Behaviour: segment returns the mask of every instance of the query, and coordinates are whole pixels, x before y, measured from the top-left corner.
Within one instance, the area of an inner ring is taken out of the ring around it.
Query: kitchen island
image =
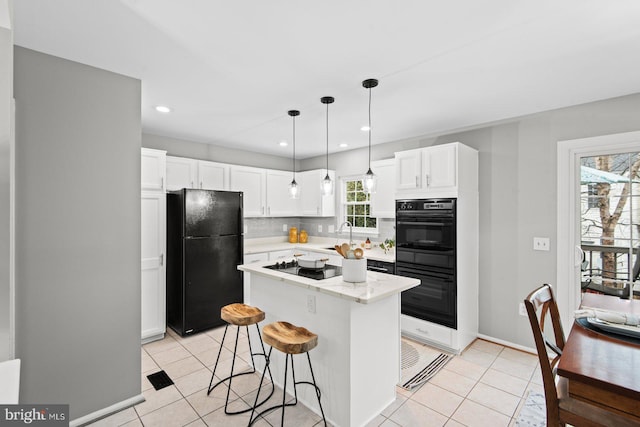
[[[266,318],[262,325],[277,321],[286,321],[305,328],[318,335],[318,346],[310,352],[316,381],[322,393],[322,404],[328,422],[339,427],[361,426],[372,420],[395,400],[396,386],[400,379],[400,293],[421,283],[416,279],[368,271],[366,283],[346,283],[340,275],[319,281],[265,268],[272,261],[244,265],[237,267],[248,274],[251,299],[248,303],[266,312]],[[302,384],[298,388],[298,397],[301,402],[315,412],[320,413],[313,387]],[[282,386],[284,373],[284,354],[273,351],[271,368],[276,385]],[[295,361],[297,381],[311,379],[305,358],[297,356]],[[258,369],[262,369],[260,358],[255,358]],[[293,389],[288,380],[288,392],[293,395]]]

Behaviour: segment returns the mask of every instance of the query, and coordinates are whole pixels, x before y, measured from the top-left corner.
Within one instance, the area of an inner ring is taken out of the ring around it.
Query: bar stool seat
[[[229,399],[233,378],[244,375],[256,373],[254,356],[261,356],[265,357],[265,367],[264,372],[268,372],[271,380],[271,391],[267,397],[260,402],[257,406],[261,405],[269,399],[273,393],[275,388],[272,377],[263,341],[258,325],[259,322],[265,319],[265,313],[257,307],[253,307],[242,303],[232,303],[221,308],[221,318],[227,323],[214,368],[207,393],[208,396],[218,385],[228,381],[227,395],[225,402],[225,413],[229,415],[241,414],[255,409],[256,403],[251,407],[237,411],[229,411],[228,408]],[[233,355],[230,374],[212,386],[229,325],[237,326],[237,330]],[[243,325],[245,327],[249,346],[249,351],[252,361],[252,370],[234,374],[234,369],[240,329]],[[262,352],[254,353],[251,344],[248,326],[255,325],[260,341]],[[264,373],[262,374],[260,385],[261,387],[264,379]]]
[[[240,303],[232,303],[221,308],[221,318],[228,323],[239,326],[244,326],[256,324],[265,319],[265,313],[261,310],[259,308],[250,306]]]
[[[278,408],[282,408],[281,425],[284,426],[284,415],[286,406],[293,406],[297,404],[297,391],[296,386],[299,384],[305,384],[312,385],[315,389],[324,424],[326,426],[326,420],[321,402],[321,394],[320,390],[316,384],[310,357],[308,352],[317,346],[318,342],[318,336],[303,327],[296,326],[284,321],[279,321],[267,325],[263,327],[263,339],[270,347],[267,357],[267,363],[271,364],[271,353],[274,348],[285,354],[285,368],[282,404],[270,407],[260,412],[254,417],[255,408],[258,407],[259,392],[262,386],[262,381],[265,375],[266,369],[264,370],[258,392],[255,398],[254,406],[251,415],[249,426],[253,424],[256,420],[266,413]],[[307,356],[312,382],[306,381],[296,381],[293,359],[293,354],[304,354],[308,355]],[[292,403],[286,403],[287,370],[289,363],[291,359],[291,368],[293,380],[294,395],[295,399]]]

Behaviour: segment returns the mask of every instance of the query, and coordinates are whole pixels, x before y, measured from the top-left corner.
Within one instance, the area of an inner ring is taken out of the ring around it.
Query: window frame
[[[339,180],[339,216],[341,224],[348,220],[346,212],[348,205],[369,204],[369,215],[365,215],[365,218],[375,218],[376,222],[375,228],[371,227],[359,227],[353,226],[351,231],[355,234],[371,236],[379,236],[379,230],[380,218],[371,215],[371,196],[370,194],[367,203],[351,203],[346,200],[347,191],[346,188],[347,182],[356,181],[362,181],[361,177],[357,175],[353,175],[349,176],[342,176]]]

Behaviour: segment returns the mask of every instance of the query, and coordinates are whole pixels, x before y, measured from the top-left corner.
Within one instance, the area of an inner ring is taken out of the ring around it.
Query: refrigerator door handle
[[[164,265],[164,254],[160,254],[160,264],[159,262],[160,266],[162,266]]]

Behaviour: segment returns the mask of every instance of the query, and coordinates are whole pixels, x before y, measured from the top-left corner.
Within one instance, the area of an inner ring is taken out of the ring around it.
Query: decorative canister
[[[298,236],[297,227],[291,227],[289,230],[289,243],[298,243]]]
[[[344,282],[366,282],[367,278],[367,261],[364,257],[360,259],[342,259],[342,274]]]
[[[306,231],[304,229],[300,231],[299,238],[299,243],[307,243],[308,241],[308,235]]]

